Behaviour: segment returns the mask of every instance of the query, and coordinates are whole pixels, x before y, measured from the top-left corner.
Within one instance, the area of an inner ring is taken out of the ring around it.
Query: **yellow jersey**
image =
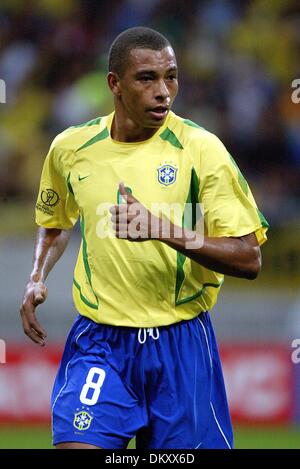
[[[112,236],[103,236],[103,227],[108,223],[108,210],[110,206],[121,202],[118,190],[119,182],[123,181],[137,199],[150,210],[154,202],[158,204],[180,204],[183,208],[187,202],[202,204],[205,235],[215,237],[239,237],[255,232],[260,245],[265,241],[268,224],[258,209],[248,185],[234,161],[222,143],[216,136],[188,120],[169,112],[165,122],[149,140],[132,143],[126,143],[112,140],[111,129],[114,113],[65,130],[54,139],[44,164],[36,208],[36,223],[47,228],[71,229],[80,216],[82,239],[74,274],[73,295],[75,305],[79,313],[99,323],[121,326],[140,327],[153,327],[166,325],[190,319],[214,306],[224,278],[222,274],[207,269],[158,240],[134,242]]]

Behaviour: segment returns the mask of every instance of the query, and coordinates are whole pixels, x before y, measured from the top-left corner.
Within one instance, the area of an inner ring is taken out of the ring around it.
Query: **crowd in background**
[[[114,104],[106,84],[108,48],[116,35],[128,27],[140,25],[148,26],[163,32],[174,46],[178,61],[180,90],[174,108],[175,112],[192,120],[219,136],[235,159],[250,183],[260,207],[273,226],[300,219],[300,105],[292,102],[292,81],[300,76],[300,3],[296,0],[206,0],[0,0],[0,78],[6,81],[6,104],[0,104],[0,185],[1,201],[17,202],[35,198],[43,160],[53,137],[65,128],[111,112]]]

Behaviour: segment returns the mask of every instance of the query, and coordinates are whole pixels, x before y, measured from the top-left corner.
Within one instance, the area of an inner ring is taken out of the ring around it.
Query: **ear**
[[[120,80],[117,74],[113,72],[109,72],[107,76],[107,82],[109,87],[114,95],[114,96],[119,97],[120,97]]]

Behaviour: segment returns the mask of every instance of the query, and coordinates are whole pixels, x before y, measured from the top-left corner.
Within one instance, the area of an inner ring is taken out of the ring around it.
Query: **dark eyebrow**
[[[145,70],[141,70],[136,73],[137,78],[138,77],[142,75],[151,75],[153,76],[157,74],[155,71],[151,70],[143,69]]]
[[[142,70],[138,71],[135,75],[137,78],[144,75],[157,76],[157,72],[153,70],[143,69],[145,70]],[[178,70],[176,66],[171,66],[166,72],[166,73],[175,72],[177,73],[177,69]]]
[[[178,70],[179,69],[175,66],[170,67],[167,71],[168,72],[177,72]]]

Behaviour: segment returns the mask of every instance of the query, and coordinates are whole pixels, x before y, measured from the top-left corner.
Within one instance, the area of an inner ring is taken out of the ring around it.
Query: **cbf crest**
[[[157,171],[158,182],[164,186],[168,186],[172,184],[176,181],[177,175],[177,168],[169,164],[164,164],[158,168]]]
[[[83,430],[87,430],[90,426],[91,422],[93,418],[87,411],[83,410],[82,410],[74,414],[73,426],[77,429],[81,431]]]

